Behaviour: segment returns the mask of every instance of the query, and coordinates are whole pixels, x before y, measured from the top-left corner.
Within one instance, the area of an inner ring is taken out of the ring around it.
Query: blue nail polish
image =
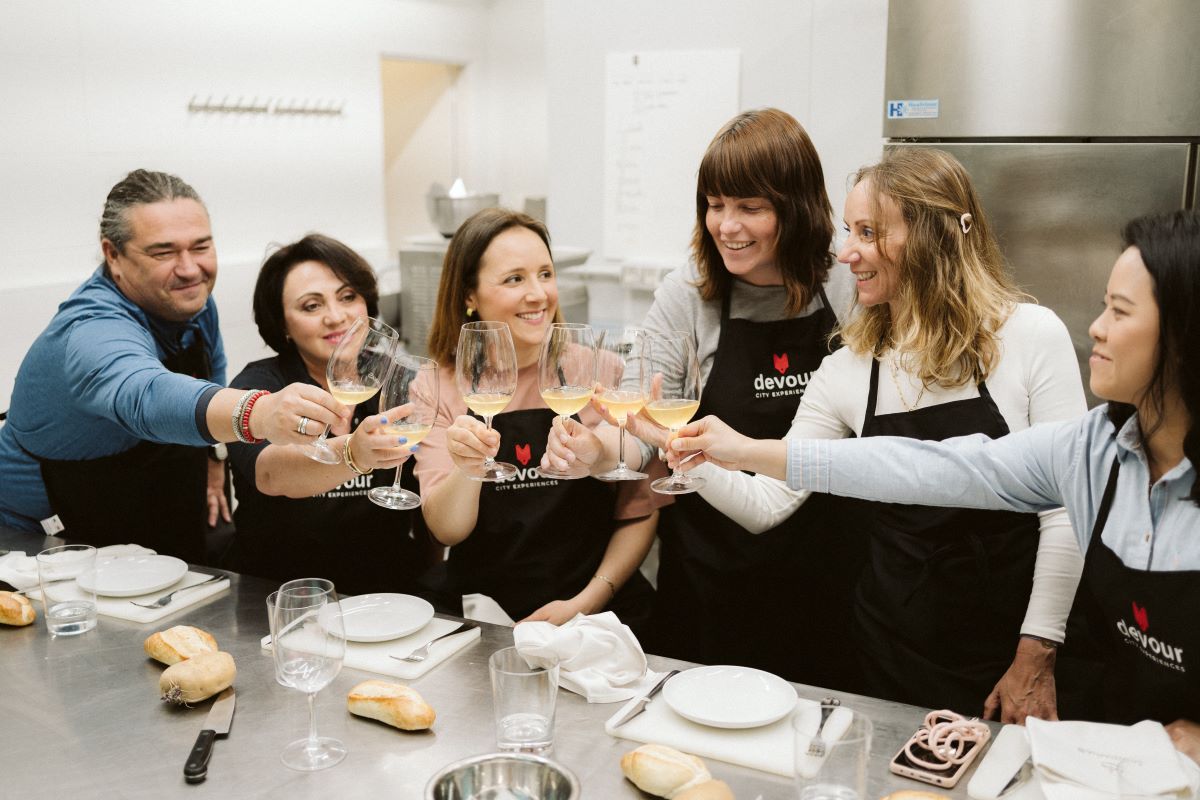
[[[382,425],[386,425],[388,424],[388,420],[385,416],[381,416],[380,419],[380,424]]]
[[[398,441],[400,445],[406,444],[408,440],[407,439],[406,437],[400,437]]]
[[[415,452],[420,449],[420,444],[415,444],[410,448],[410,452]]]

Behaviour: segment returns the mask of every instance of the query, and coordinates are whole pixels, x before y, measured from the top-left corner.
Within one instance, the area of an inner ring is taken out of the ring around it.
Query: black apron
[[[1104,662],[1103,697],[1103,721],[1128,725],[1148,718],[1167,724],[1178,719],[1200,720],[1200,670],[1195,659],[1200,652],[1200,629],[1195,618],[1200,602],[1200,571],[1146,571],[1127,567],[1101,539],[1117,482],[1120,461],[1114,460],[1086,555],[1080,595],[1085,595],[1103,633]]]
[[[366,475],[354,475],[343,483],[314,497],[300,499],[264,495],[235,471],[235,487],[240,500],[235,515],[236,526],[233,565],[240,572],[281,581],[316,575],[332,580],[340,594],[360,594],[372,592],[412,592],[417,578],[431,562],[431,547],[412,536],[413,511],[389,510],[376,505],[366,496],[372,488],[393,484],[396,469],[378,469]],[[350,429],[356,431],[362,420],[378,412],[378,394],[355,407]],[[419,494],[412,472],[414,460],[410,458],[402,467],[401,486]],[[312,379],[297,373],[289,376],[293,382]]]
[[[192,563],[204,563],[207,526],[207,448],[142,441],[129,450],[110,456],[85,460],[56,460],[37,457],[50,506],[66,529],[61,535],[96,546],[124,543],[135,543]],[[197,330],[191,345],[168,355],[162,362],[168,371],[202,379],[211,377],[211,363],[202,337]]]
[[[481,487],[477,526],[466,539],[451,548],[444,575],[435,575],[438,607],[461,615],[461,594],[480,592],[491,597],[517,622],[550,601],[569,599],[583,589],[596,573],[617,523],[613,517],[617,487],[594,480],[558,480],[542,477],[537,470],[555,414],[548,409],[531,409],[495,415],[491,425],[501,436],[498,460],[511,463],[519,469],[515,479],[498,483],[488,482]],[[613,610],[637,634],[652,602],[652,588],[637,569],[604,610]]]
[[[1013,660],[1031,591],[1040,527],[1037,514],[854,501],[869,542],[868,560],[856,592],[854,636],[869,695],[931,708],[950,708],[966,714],[978,714],[995,685]],[[983,381],[978,384],[980,396],[887,415],[875,415],[880,367],[877,359],[872,364],[870,388],[862,436],[897,436],[936,441],[979,432],[995,440],[1010,431]]]
[[[851,591],[861,561],[855,562],[853,542],[830,522],[829,507],[839,501],[813,494],[792,517],[771,530],[754,536],[712,506],[698,494],[675,495],[673,505],[664,508],[659,527],[660,561],[651,651],[663,655],[695,662],[753,666],[804,683],[852,689],[844,650],[826,637],[844,638],[848,628]],[[746,436],[781,439],[788,430],[809,378],[830,351],[828,336],[837,323],[823,290],[818,290],[824,307],[809,316],[766,322],[730,318],[730,299],[723,302],[718,346],[695,419],[714,414]]]

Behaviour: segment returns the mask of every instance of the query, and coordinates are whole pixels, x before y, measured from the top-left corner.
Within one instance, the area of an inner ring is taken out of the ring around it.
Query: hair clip
[[[971,230],[973,223],[973,216],[968,212],[961,214],[959,221],[960,221],[960,226],[964,235],[966,235]]]

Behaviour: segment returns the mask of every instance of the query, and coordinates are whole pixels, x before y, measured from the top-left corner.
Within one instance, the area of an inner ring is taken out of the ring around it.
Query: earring
[[[961,230],[964,235],[968,234],[972,227],[973,223],[973,216],[969,213],[963,213],[959,219]]]
[[[466,315],[469,319],[474,315],[475,311],[474,307],[468,306],[466,310]]]

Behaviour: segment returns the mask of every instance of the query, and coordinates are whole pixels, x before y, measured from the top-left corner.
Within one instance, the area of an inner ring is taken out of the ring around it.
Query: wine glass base
[[[512,479],[517,475],[517,469],[514,465],[502,462],[493,462],[489,464],[484,464],[474,470],[466,471],[467,476],[474,480],[486,482],[497,482]]]
[[[348,750],[340,740],[328,737],[318,737],[315,744],[305,737],[288,745],[281,754],[281,761],[287,767],[301,771],[317,771],[337,765],[346,757]]]
[[[551,469],[543,470],[539,468],[538,473],[540,477],[561,480],[571,480],[589,477],[590,473],[584,470],[576,472],[569,471],[565,472],[560,472]]]
[[[421,499],[419,495],[404,489],[390,486],[372,488],[368,493],[369,500],[379,506],[393,510],[410,510],[420,507]]]
[[[320,463],[331,465],[335,465],[341,463],[341,458],[334,450],[324,443],[320,444],[315,443],[310,445],[301,445],[301,451],[309,458]]]
[[[592,476],[603,481],[612,482],[632,480],[641,480],[649,477],[648,474],[644,473],[624,467],[619,467],[604,473]]]
[[[651,485],[651,489],[658,493],[670,495],[677,495],[695,492],[706,484],[705,479],[698,477],[682,476],[678,477],[673,475],[654,481]]]

